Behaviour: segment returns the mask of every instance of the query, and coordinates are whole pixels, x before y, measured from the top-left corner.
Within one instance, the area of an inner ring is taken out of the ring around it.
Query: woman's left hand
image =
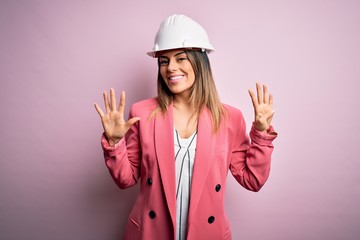
[[[254,126],[257,130],[261,131],[265,131],[269,129],[274,113],[274,111],[272,107],[273,101],[273,97],[272,95],[268,93],[268,89],[266,85],[261,86],[259,83],[256,83],[257,97],[255,95],[253,91],[249,90],[250,97],[251,97],[254,108],[255,116]]]

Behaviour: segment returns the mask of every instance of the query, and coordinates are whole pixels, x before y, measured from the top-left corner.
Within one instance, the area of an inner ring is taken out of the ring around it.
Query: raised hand
[[[124,90],[121,94],[119,106],[117,109],[115,93],[114,88],[110,88],[110,99],[109,99],[105,90],[103,93],[104,100],[106,111],[106,115],[96,103],[94,104],[95,108],[99,115],[101,119],[104,130],[110,146],[114,145],[122,139],[131,126],[131,125],[141,119],[137,117],[132,118],[125,123],[124,117],[125,99],[125,94]]]
[[[255,115],[254,127],[258,130],[261,131],[266,131],[270,126],[274,113],[272,106],[273,102],[273,97],[272,95],[268,93],[268,89],[266,85],[261,86],[259,83],[256,83],[257,97],[255,95],[253,91],[249,90],[250,97],[251,97],[254,109]]]

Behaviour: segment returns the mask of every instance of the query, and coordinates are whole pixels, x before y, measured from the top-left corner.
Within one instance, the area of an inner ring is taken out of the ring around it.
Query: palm
[[[115,92],[112,88],[110,91],[110,101],[105,91],[103,94],[106,111],[106,114],[104,114],[100,107],[96,103],[95,106],[96,110],[98,113],[101,119],[105,134],[108,140],[110,145],[114,145],[116,143],[125,136],[126,132],[128,131],[132,124],[133,124],[140,119],[136,117],[131,119],[126,122],[124,119],[125,97],[125,93],[123,91],[120,98],[119,106],[117,109],[115,94]]]
[[[124,120],[123,116],[121,116],[120,112],[117,111],[115,112],[112,111],[108,113],[103,117],[101,119],[104,129],[105,133],[108,138],[122,138],[125,134],[127,129],[126,128],[126,123]]]

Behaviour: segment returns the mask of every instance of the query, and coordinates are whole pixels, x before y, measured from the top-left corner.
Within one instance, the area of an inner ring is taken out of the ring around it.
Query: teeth
[[[173,80],[177,80],[182,78],[184,76],[173,76],[175,77],[171,77],[168,79]]]

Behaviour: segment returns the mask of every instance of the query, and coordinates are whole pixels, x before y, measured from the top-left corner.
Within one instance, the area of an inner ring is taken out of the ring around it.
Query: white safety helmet
[[[183,48],[197,48],[208,53],[212,52],[214,49],[212,45],[210,44],[208,36],[205,30],[196,22],[190,18],[184,15],[173,15],[166,18],[161,24],[154,41],[154,45],[153,50],[147,53],[149,56],[156,57],[156,53],[160,51]]]

